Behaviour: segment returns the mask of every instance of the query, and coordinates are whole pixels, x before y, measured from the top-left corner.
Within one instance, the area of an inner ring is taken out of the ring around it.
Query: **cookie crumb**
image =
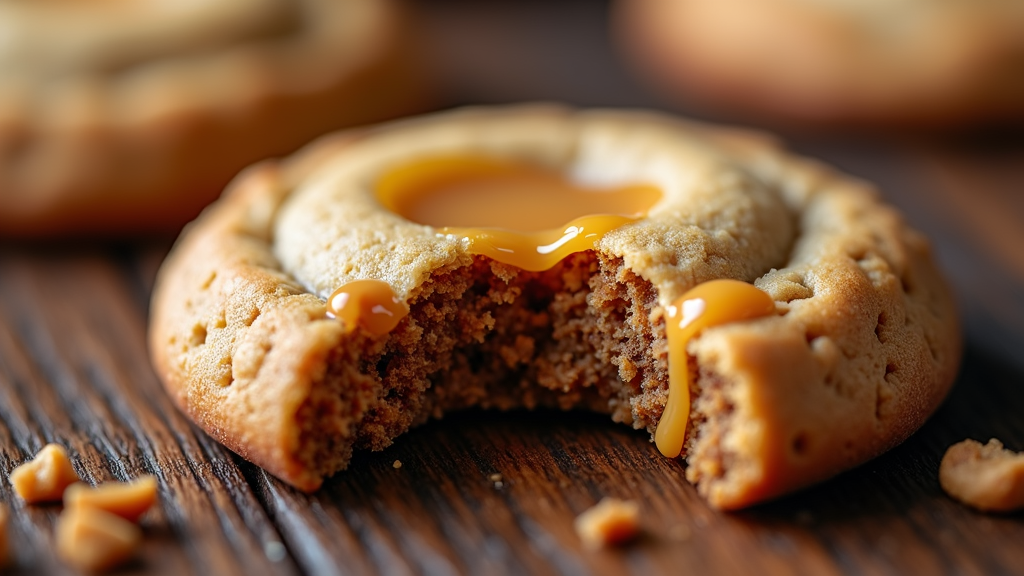
[[[606,497],[598,504],[587,510],[577,517],[574,523],[575,529],[585,547],[592,550],[624,544],[636,537],[640,530],[639,519],[639,505],[633,501],[627,501]]]
[[[394,469],[399,469],[402,467],[402,463],[401,461],[396,459],[393,463],[392,465]]]
[[[56,501],[61,499],[66,488],[81,479],[74,470],[64,448],[55,444],[47,444],[31,461],[21,464],[11,472],[9,479],[16,493],[28,503]]]
[[[82,571],[91,572],[103,571],[122,564],[133,556],[142,539],[141,530],[135,524],[116,515],[100,509],[84,506],[76,508],[66,509],[58,518],[56,525],[56,547],[58,555],[66,562]]]
[[[489,476],[489,480],[496,483],[500,482],[504,479],[500,473],[494,473]]]
[[[82,507],[89,507],[99,509],[109,513],[115,514],[131,522],[137,522],[140,517],[153,506],[157,496],[157,482],[153,476],[143,476],[129,483],[111,482],[92,488],[82,483],[76,483],[68,487],[64,494],[64,504],[66,509]]]
[[[947,450],[940,464],[939,479],[942,488],[954,499],[983,511],[1006,512],[1024,508],[1024,453],[1016,453],[1004,448],[1000,441],[993,438],[985,445],[970,439],[955,444]]]

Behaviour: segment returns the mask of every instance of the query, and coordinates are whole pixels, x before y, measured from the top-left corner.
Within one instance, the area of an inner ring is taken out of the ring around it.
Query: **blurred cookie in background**
[[[242,167],[265,157],[289,153],[314,137],[341,127],[384,119],[423,109],[426,82],[416,61],[413,36],[401,6],[389,0],[187,0],[79,2],[0,0],[0,236],[26,237],[92,233],[111,235],[176,229],[196,215]]]
[[[634,65],[669,96],[707,111],[774,124],[810,124],[918,127],[946,127],[1017,122],[1024,120],[1024,1],[1006,0],[619,0],[614,7],[615,32]]]

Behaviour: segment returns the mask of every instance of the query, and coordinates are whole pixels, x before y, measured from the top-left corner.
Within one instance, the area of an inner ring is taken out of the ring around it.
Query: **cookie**
[[[945,126],[1024,119],[1024,34],[1024,4],[999,0],[941,2],[780,0],[756,1],[642,0],[617,2],[615,20],[620,39],[636,66],[671,96],[708,109],[772,122],[829,123],[892,125]]]
[[[413,110],[423,97],[405,19],[390,0],[218,0],[213,2],[79,3],[0,2],[0,146],[0,236],[37,236],[84,233],[114,234],[178,229],[216,197],[241,168],[266,157],[290,153],[316,136],[346,126],[389,118]]]
[[[651,457],[685,457],[688,478],[715,507],[740,508],[819,482],[899,444],[938,406],[953,380],[960,356],[959,330],[948,290],[932,261],[928,243],[866,184],[788,153],[767,136],[692,123],[654,113],[523,106],[459,110],[328,137],[287,160],[251,166],[182,236],[160,271],[152,303],[150,346],[156,370],[183,411],[220,442],[301,490],[316,490],[324,478],[346,467],[354,449],[384,449],[409,428],[455,409],[547,406],[593,410],[652,435]],[[561,213],[560,195],[591,194],[575,220]],[[503,230],[509,197],[526,205],[527,218]],[[451,207],[434,215],[415,202],[424,197]],[[473,197],[493,194],[496,209],[475,205]],[[614,204],[622,191],[633,207]]]

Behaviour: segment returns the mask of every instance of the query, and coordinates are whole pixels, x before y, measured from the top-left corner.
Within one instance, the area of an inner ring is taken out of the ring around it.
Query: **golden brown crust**
[[[891,124],[946,125],[1022,118],[1024,42],[1020,33],[1024,10],[1020,3],[999,0],[942,2],[829,0],[727,0],[709,3],[697,0],[630,0],[617,3],[617,23],[623,41],[639,68],[677,97],[706,106],[776,121],[782,118],[798,121]]]
[[[716,507],[742,507],[824,479],[898,444],[933,411],[953,380],[959,358],[959,333],[949,294],[930,259],[926,243],[869,186],[788,154],[764,136],[691,124],[660,115],[609,111],[576,112],[553,107],[470,109],[349,133],[310,147],[295,160],[252,168],[186,232],[163,267],[153,301],[151,348],[158,371],[178,402],[202,426],[231,448],[303,490],[318,487],[321,475],[347,463],[348,452],[359,443],[380,449],[396,434],[445,408],[481,404],[482,389],[422,404],[422,411],[401,419],[400,408],[379,403],[383,384],[372,365],[360,367],[359,352],[418,342],[416,307],[407,328],[396,329],[393,341],[343,336],[341,323],[326,318],[324,298],[342,282],[369,277],[387,280],[401,298],[423,303],[440,281],[476,270],[513,283],[514,271],[480,261],[458,240],[385,212],[373,199],[373,181],[390,166],[424,153],[474,152],[511,155],[562,168],[582,180],[654,182],[666,192],[647,219],[609,233],[596,247],[597,262],[576,259],[563,273],[567,285],[580,285],[573,275],[601,269],[614,285],[591,280],[593,306],[601,299],[635,298],[636,306],[626,314],[636,334],[651,333],[649,344],[634,347],[653,367],[637,367],[636,360],[618,359],[613,386],[625,390],[625,398],[592,396],[579,381],[540,383],[551,392],[486,388],[496,396],[486,405],[575,405],[611,412],[616,419],[653,431],[665,400],[664,306],[697,283],[722,276],[753,281],[777,300],[780,316],[707,330],[688,349],[696,360],[698,379],[688,446],[689,476]],[[330,412],[337,467],[316,471],[308,462],[309,445],[318,432],[304,427],[305,420]],[[636,370],[648,370],[641,387]]]
[[[0,235],[31,236],[88,232],[106,234],[177,229],[219,194],[231,177],[253,161],[293,151],[311,138],[337,128],[382,119],[413,110],[422,98],[421,79],[412,58],[408,29],[394,2],[373,0],[303,0],[299,2],[218,0],[214,2],[140,4],[94,3],[71,6],[15,2],[0,3],[0,27],[11,33],[0,51],[0,204]]]
[[[747,505],[818,481],[891,448],[910,435],[939,404],[955,377],[961,348],[958,324],[948,290],[932,261],[927,240],[907,226],[895,210],[880,203],[867,186],[840,177],[813,163],[766,151],[748,152],[746,161],[753,170],[792,189],[790,193],[803,199],[798,225],[801,232],[785,266],[764,275],[754,283],[774,297],[784,316],[711,330],[690,346],[699,366],[715,378],[728,381],[722,393],[729,406],[727,431],[719,437],[696,438],[687,475],[714,504],[731,508]],[[723,469],[707,469],[707,460],[731,463]]]

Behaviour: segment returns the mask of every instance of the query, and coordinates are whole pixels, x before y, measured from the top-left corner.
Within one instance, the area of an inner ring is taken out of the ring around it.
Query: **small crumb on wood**
[[[28,503],[56,501],[61,499],[66,488],[81,479],[74,470],[64,448],[55,444],[48,444],[30,461],[20,465],[11,472],[9,479],[16,493]]]
[[[489,476],[490,481],[497,483],[497,482],[501,482],[503,479],[502,475],[499,473],[494,473]]]
[[[396,459],[393,463],[392,465],[394,469],[399,469],[402,467],[402,463],[401,461]]]
[[[157,482],[155,476],[145,475],[129,483],[111,482],[92,488],[82,483],[73,484],[66,489],[64,495],[64,503],[65,509],[84,507],[96,508],[119,516],[131,522],[136,522],[153,506],[157,498]]]
[[[1024,508],[1024,453],[1018,453],[1005,449],[999,440],[991,438],[986,446],[974,440],[968,439],[954,445],[947,450],[940,465],[939,478],[942,488],[954,499],[983,511],[1006,512]]]
[[[142,532],[135,524],[116,515],[97,508],[83,506],[64,510],[58,518],[55,530],[56,549],[58,555],[66,562],[84,572],[96,572],[106,570],[122,564],[133,557],[142,539]]]
[[[16,493],[29,503],[64,500],[64,508],[55,525],[55,544],[57,556],[81,571],[93,573],[118,566],[133,557],[142,539],[142,532],[135,522],[155,504],[157,496],[157,482],[154,476],[145,475],[129,483],[111,482],[93,488],[81,482],[64,449],[56,444],[47,444],[32,460],[17,467],[11,472],[9,479]],[[0,568],[8,562],[7,508],[0,503]]]
[[[600,503],[586,511],[577,517],[574,523],[575,530],[586,548],[593,550],[624,544],[636,537],[640,530],[639,517],[639,505],[633,501],[626,501],[613,498],[604,498]]]

